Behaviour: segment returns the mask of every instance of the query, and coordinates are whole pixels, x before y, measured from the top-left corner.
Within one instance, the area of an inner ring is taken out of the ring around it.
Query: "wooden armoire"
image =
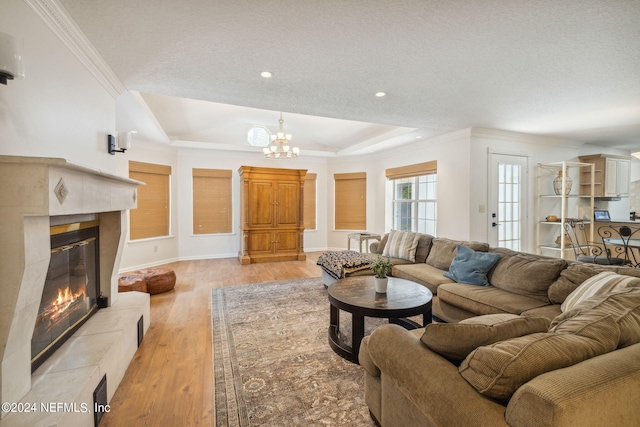
[[[297,260],[305,260],[304,246],[303,195],[306,170],[302,170],[241,166],[239,170],[240,180],[241,206],[240,225],[241,243],[239,258],[241,265],[260,262]]]

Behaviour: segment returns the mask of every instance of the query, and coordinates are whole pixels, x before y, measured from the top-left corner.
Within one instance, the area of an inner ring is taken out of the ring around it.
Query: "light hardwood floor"
[[[307,253],[307,260],[254,264],[242,266],[236,258],[176,262],[164,265],[175,270],[177,278],[175,289],[170,292],[151,296],[151,321],[149,329],[143,340],[110,404],[110,412],[103,417],[101,426],[214,426],[213,387],[213,375],[211,351],[210,300],[210,290],[214,288],[289,279],[321,276],[321,269],[316,264],[320,252]]]

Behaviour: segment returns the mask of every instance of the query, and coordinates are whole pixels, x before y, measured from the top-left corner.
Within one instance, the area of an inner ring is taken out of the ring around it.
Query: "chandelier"
[[[291,138],[292,138],[291,134],[285,134],[283,130],[283,124],[282,113],[281,111],[279,122],[279,130],[276,135],[271,135],[271,145],[262,149],[265,157],[274,159],[281,158],[294,158],[298,157],[300,153],[299,148],[290,146]]]

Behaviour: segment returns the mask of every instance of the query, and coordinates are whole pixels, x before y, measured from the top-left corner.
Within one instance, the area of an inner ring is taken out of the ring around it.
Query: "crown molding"
[[[24,0],[35,12],[52,30],[67,47],[108,92],[112,97],[116,98],[127,91],[122,83],[89,41],[84,34],[71,18],[61,4],[56,0]]]

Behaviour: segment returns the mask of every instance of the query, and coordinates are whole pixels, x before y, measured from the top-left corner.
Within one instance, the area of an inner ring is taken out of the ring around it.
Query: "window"
[[[437,225],[437,185],[436,162],[429,162],[386,170],[386,176],[391,182],[393,190],[392,197],[393,229],[404,231],[419,232],[425,234],[436,235]]]
[[[316,208],[316,195],[317,175],[314,173],[307,173],[305,178],[304,189],[304,227],[308,230],[313,230],[317,229]]]
[[[171,166],[129,161],[129,176],[133,179],[144,182],[146,186],[139,186],[137,192],[137,209],[130,210],[130,238],[133,240],[165,236],[169,236],[170,230],[170,186]]]
[[[202,234],[232,233],[232,170],[203,169],[195,168],[192,169],[193,189],[193,234]]]
[[[346,173],[334,175],[335,187],[335,230],[366,230],[366,172],[360,173]]]

